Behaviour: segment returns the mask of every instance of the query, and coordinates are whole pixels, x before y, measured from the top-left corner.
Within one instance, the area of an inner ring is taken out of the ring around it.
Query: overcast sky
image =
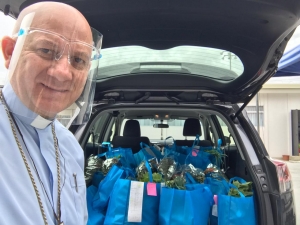
[[[15,21],[15,20],[8,16],[4,16],[4,15],[0,10],[0,41],[2,37],[6,35],[12,35],[12,31]],[[300,44],[300,27],[298,27],[295,32],[293,36],[289,42],[285,50],[286,51],[290,50],[291,49]],[[1,51],[0,60],[0,85],[3,84],[3,83],[5,79],[6,70],[4,66],[3,56]],[[1,50],[1,45],[0,48]]]

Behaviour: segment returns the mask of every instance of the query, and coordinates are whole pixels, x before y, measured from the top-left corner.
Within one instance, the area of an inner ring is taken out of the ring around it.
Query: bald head
[[[81,40],[92,44],[92,36],[91,32],[90,27],[84,16],[76,9],[66,4],[57,2],[40,2],[29,6],[22,10],[16,22],[13,30],[13,34],[18,33],[22,22],[25,16],[31,13],[34,13],[34,17],[32,23],[29,27],[39,28],[49,30],[60,34],[71,40],[74,39]]]
[[[3,54],[5,59],[5,65],[9,70],[9,78],[13,89],[24,105],[33,111],[46,118],[53,118],[56,114],[69,106],[78,99],[83,90],[89,73],[92,50],[90,46],[93,42],[92,32],[88,23],[82,14],[74,8],[66,4],[54,2],[42,2],[28,6],[22,11],[17,19],[13,34],[18,33],[22,29],[32,31],[27,34],[18,36],[17,38],[5,37],[1,40]]]

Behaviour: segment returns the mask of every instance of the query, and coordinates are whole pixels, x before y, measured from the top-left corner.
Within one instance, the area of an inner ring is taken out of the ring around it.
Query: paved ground
[[[293,182],[294,194],[296,206],[295,205],[296,209],[297,225],[300,225],[300,162],[292,162],[290,161],[287,163],[292,177]]]

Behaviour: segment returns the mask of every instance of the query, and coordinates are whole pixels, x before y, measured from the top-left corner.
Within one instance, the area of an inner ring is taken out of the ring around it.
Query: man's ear
[[[1,45],[2,51],[4,57],[5,63],[5,67],[8,69],[12,56],[16,41],[10,37],[6,36],[4,36],[1,41]]]

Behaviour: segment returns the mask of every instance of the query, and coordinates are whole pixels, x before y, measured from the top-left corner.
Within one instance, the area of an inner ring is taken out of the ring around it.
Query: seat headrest
[[[139,137],[141,136],[140,125],[138,121],[136,120],[130,120],[126,121],[124,128],[123,135],[123,136],[132,137]]]
[[[198,119],[193,118],[189,118],[185,120],[183,131],[183,136],[196,136],[198,134],[200,136],[201,136],[201,132],[200,123]]]

